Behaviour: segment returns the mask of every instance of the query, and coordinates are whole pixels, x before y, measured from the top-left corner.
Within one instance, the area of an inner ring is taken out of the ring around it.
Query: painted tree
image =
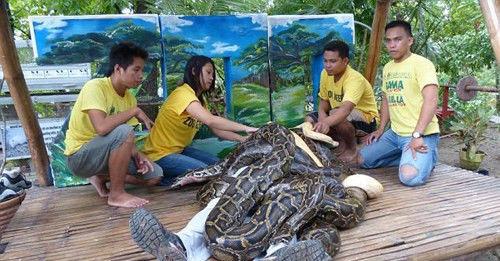
[[[253,75],[258,76],[263,74],[267,74],[269,69],[268,52],[268,43],[267,38],[262,38],[252,45],[251,45],[244,49],[240,56],[235,60],[235,65],[241,66],[249,71]]]

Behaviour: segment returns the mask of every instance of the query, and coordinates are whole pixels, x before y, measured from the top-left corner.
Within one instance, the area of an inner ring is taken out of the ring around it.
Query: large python
[[[249,260],[259,255],[271,244],[288,243],[293,235],[297,234],[300,240],[319,240],[330,256],[335,255],[341,243],[336,228],[349,228],[360,222],[364,213],[366,198],[365,192],[356,188],[344,189],[337,176],[342,173],[339,169],[331,167],[327,150],[322,150],[321,146],[310,145],[325,164],[326,168],[316,168],[309,157],[301,150],[294,146],[293,136],[289,130],[275,124],[269,124],[253,134],[247,142],[241,145],[221,164],[210,167],[204,171],[218,171],[227,173],[205,185],[198,194],[198,198],[203,204],[216,197],[221,198],[210,214],[206,222],[205,236],[213,256],[220,260]]]
[[[237,171],[241,168],[248,165],[270,153],[272,149],[272,145],[268,142],[259,138],[259,135],[255,134],[249,137],[245,142],[238,144],[236,148],[227,157],[217,164],[209,166],[206,168],[194,170],[176,178],[170,188],[177,188],[189,184],[202,182],[216,178],[223,175],[231,177]],[[336,158],[329,147],[325,143],[314,141],[304,135],[300,129],[292,130],[305,142],[308,147],[321,162],[323,168],[318,168],[315,163],[307,153],[296,146],[296,152],[291,167],[291,172],[295,174],[304,172],[315,173],[319,175],[331,174],[343,177],[354,174],[344,163]],[[265,126],[258,131],[258,133],[263,131],[269,126]],[[202,203],[207,203],[204,199]]]
[[[295,152],[295,147],[293,141],[293,136],[289,130],[276,124],[269,124],[253,134],[251,138],[265,141],[271,145],[271,151],[238,172],[234,179],[229,181],[217,204],[209,215],[205,224],[205,236],[209,247],[215,257],[222,260],[237,259],[242,258],[230,248],[226,248],[224,244],[220,244],[221,238],[231,232],[242,224],[244,219],[250,211],[261,199],[270,186],[276,181],[286,176],[289,172],[290,168]]]

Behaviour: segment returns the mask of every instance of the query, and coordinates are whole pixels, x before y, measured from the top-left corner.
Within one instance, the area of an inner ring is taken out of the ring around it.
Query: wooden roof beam
[[[375,15],[372,24],[372,29],[370,37],[369,49],[367,63],[365,68],[364,77],[374,86],[375,81],[382,43],[382,39],[384,35],[384,29],[386,24],[390,6],[392,0],[377,0]]]
[[[499,23],[500,17],[500,0],[479,0],[482,12],[485,19],[490,38],[491,44],[495,54],[496,58],[497,65],[500,66],[500,27]]]

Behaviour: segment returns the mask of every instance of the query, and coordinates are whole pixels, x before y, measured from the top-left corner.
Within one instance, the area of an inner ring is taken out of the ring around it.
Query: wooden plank
[[[385,187],[385,191],[381,197],[368,202],[364,222],[352,229],[341,231],[342,246],[336,260],[438,260],[466,254],[500,245],[500,180],[440,164],[425,186],[415,188],[405,187],[399,183],[396,168],[372,170],[359,170],[378,178]],[[105,200],[98,197],[91,186],[80,187],[59,189],[53,188],[34,188],[30,190],[25,200],[2,239],[2,243],[8,243],[6,251],[0,258],[4,260],[29,260],[33,259],[52,260],[72,260],[76,258],[88,260],[155,260],[137,247],[130,237],[128,229],[128,219],[132,210],[108,207]],[[178,190],[166,191],[161,188],[128,188],[131,193],[150,199],[151,203],[146,206],[161,220],[166,227],[174,231],[180,230],[201,208],[196,202],[195,195],[200,186],[191,186]]]

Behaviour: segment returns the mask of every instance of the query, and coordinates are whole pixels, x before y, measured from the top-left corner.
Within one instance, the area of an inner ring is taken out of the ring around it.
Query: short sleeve
[[[350,79],[346,79],[344,86],[344,98],[343,96],[342,102],[346,101],[350,101],[351,102],[356,106],[363,95],[365,88],[365,80],[359,77],[351,77]]]
[[[435,66],[429,60],[425,59],[415,68],[416,70],[416,77],[418,85],[421,91],[426,85],[432,84],[434,84],[438,85],[438,83]]]
[[[101,87],[100,89],[99,81],[91,81],[86,83],[84,87],[82,88],[80,93],[82,105],[81,106],[81,110],[82,112],[94,109],[100,110],[107,113],[106,108],[106,97]]]
[[[195,101],[199,101],[195,94],[191,90],[187,89],[191,87],[183,86],[181,86],[179,90],[174,91],[169,99],[169,107],[178,115],[182,114],[191,102]]]

